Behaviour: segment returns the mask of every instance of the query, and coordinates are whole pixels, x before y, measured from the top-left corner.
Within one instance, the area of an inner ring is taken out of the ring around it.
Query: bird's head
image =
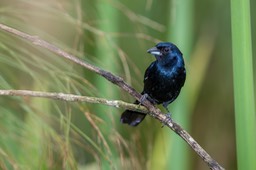
[[[173,44],[169,42],[161,42],[157,44],[156,45],[156,46],[147,50],[147,52],[155,56],[157,60],[161,62],[163,60],[170,59],[177,56],[181,56],[182,58],[182,54],[181,52],[176,45]]]

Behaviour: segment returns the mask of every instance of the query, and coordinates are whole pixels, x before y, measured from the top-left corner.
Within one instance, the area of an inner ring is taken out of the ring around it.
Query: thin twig
[[[92,97],[75,95],[71,94],[57,93],[43,92],[39,91],[21,90],[0,90],[0,96],[26,96],[35,97],[46,98],[50,99],[66,101],[71,102],[83,102],[97,104],[102,104],[115,107],[118,108],[123,108],[127,109],[144,113],[147,113],[148,111],[144,106],[140,106],[133,104],[128,103],[118,100],[109,100],[102,98]]]
[[[123,79],[119,77],[114,75],[111,73],[101,69],[101,68],[94,66],[72,55],[67,53],[59,48],[43,40],[36,36],[32,36],[23,32],[17,30],[2,24],[0,24],[0,29],[13,34],[17,36],[21,37],[26,40],[31,42],[36,45],[47,49],[60,56],[65,58],[86,68],[87,69],[92,71],[107,79],[109,81],[118,86],[135,98],[140,101],[141,95],[140,93],[139,93],[133,88],[123,81]],[[166,121],[170,118],[168,116],[164,114],[147,100],[146,100],[141,103],[149,110],[148,114],[162,122],[166,122],[166,125],[171,129],[190,145],[190,146],[208,165],[210,169],[215,170],[223,170],[224,168],[219,165],[189,134],[176,123],[172,120],[173,121]]]

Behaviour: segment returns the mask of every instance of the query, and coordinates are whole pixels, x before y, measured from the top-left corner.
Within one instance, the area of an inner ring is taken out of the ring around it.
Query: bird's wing
[[[148,78],[150,70],[152,70],[152,66],[153,68],[155,64],[155,62],[152,62],[150,66],[146,69],[144,76],[144,84],[145,82]]]

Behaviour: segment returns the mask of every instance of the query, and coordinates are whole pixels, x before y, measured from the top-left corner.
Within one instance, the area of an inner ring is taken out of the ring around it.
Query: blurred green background
[[[175,43],[183,53],[186,62],[187,80],[180,96],[174,103],[169,106],[175,120],[182,125],[211,156],[227,169],[237,169],[236,153],[233,94],[230,5],[229,1],[177,0],[168,1],[144,0],[134,2],[127,0],[99,0],[95,1],[83,0],[47,0],[43,1],[15,0],[0,0],[0,23],[5,24],[32,35],[35,35],[83,59],[88,62],[122,77],[138,91],[142,91],[144,71],[154,58],[145,52],[159,41],[169,41]],[[153,169],[208,169],[207,165],[196,155],[190,147],[175,134],[167,128],[161,128],[161,123],[148,116],[142,124],[135,128],[119,123],[120,114],[125,110],[96,104],[60,102],[46,99],[23,97],[12,97],[0,96],[0,169]],[[133,103],[133,98],[116,86],[110,83],[103,78],[75,64],[5,32],[0,31],[0,89],[34,90],[52,92],[59,92],[121,100]],[[251,10],[252,22],[252,41],[255,42],[256,24],[255,11]],[[251,8],[255,7],[256,1],[251,1]],[[253,45],[253,55],[256,51]]]

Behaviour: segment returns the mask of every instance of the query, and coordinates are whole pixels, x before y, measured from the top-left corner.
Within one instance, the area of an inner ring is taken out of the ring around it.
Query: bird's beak
[[[146,51],[149,53],[156,56],[161,56],[162,54],[159,49],[155,48],[157,47],[152,47],[154,48],[150,48],[150,49]]]

